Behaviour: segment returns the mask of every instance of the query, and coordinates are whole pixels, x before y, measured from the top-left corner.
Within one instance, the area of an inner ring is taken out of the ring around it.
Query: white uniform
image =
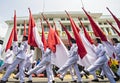
[[[0,56],[1,58],[2,50],[2,45],[0,43]]]
[[[111,76],[111,72],[109,66],[105,63],[109,60],[107,58],[105,49],[103,45],[102,44],[98,44],[98,46],[96,46],[95,51],[98,58],[97,59],[87,70],[91,73],[95,72],[97,70],[95,69],[101,68],[102,68],[102,69],[104,73],[107,77],[109,79],[110,83],[116,83],[112,75]]]
[[[33,73],[34,73],[40,69],[44,67],[46,67],[46,70],[48,79],[48,83],[52,83],[53,79],[53,75],[51,65],[51,50],[48,48],[47,48],[43,55],[44,56],[39,64],[32,69],[27,72],[28,75],[32,74]],[[41,49],[42,51],[44,50],[42,49]]]
[[[32,69],[33,58],[34,54],[34,50],[30,50],[30,53],[29,54],[25,54],[27,55],[25,61],[24,68],[24,72],[26,68],[27,69],[29,70]],[[29,76],[29,81],[32,81],[32,75]],[[19,78],[19,72],[18,72],[15,77],[18,78]]]
[[[25,41],[21,43],[20,48],[15,44],[13,45],[13,49],[16,55],[16,58],[13,62],[9,68],[6,72],[2,79],[4,81],[6,81],[10,75],[14,70],[19,63],[19,68],[20,76],[19,74],[20,79],[20,83],[23,83],[24,81],[24,71],[23,70],[24,66],[24,62],[26,54],[26,53],[28,46],[27,41]]]
[[[77,53],[78,49],[78,48],[76,44],[72,44],[72,46],[69,53],[69,57],[65,64],[56,72],[60,73],[62,76],[64,72],[65,73],[71,66],[73,66],[77,77],[78,78],[77,81],[80,82],[81,80],[80,72],[77,65],[77,62],[79,58],[78,55],[78,51]]]
[[[116,58],[120,63],[120,43],[116,43],[118,44],[115,46],[114,45],[116,52]],[[119,68],[117,72],[117,73],[120,77],[120,65],[119,63]]]
[[[6,53],[6,55],[4,63],[0,68],[0,73],[5,67],[6,69],[7,70],[12,63],[13,61],[14,55],[12,50],[8,49]]]

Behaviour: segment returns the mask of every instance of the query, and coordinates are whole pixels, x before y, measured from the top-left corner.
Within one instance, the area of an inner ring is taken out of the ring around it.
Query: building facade
[[[66,46],[68,44],[66,34],[62,27],[61,26],[58,21],[61,21],[66,27],[69,32],[73,35],[72,30],[69,19],[68,18],[65,12],[45,12],[44,14],[51,25],[53,26],[53,20],[56,24],[56,26],[60,36]],[[106,21],[107,20],[109,20],[118,30],[118,28],[113,18],[111,17],[113,16],[108,15],[104,15],[101,13],[90,13],[90,14],[95,21],[108,37],[109,38],[114,37],[118,37],[117,33],[116,33]],[[80,28],[82,32],[82,28],[78,19],[79,16],[81,20],[85,26],[87,30],[91,36],[92,37],[94,38],[95,37],[92,30],[90,23],[87,17],[84,13],[85,12],[69,12],[69,14],[70,14],[77,25],[79,28],[80,26]],[[24,29],[24,19],[26,22],[26,30],[28,35],[28,30],[29,16],[24,16],[26,17],[17,17],[17,30],[19,43],[21,41]],[[40,23],[40,18],[42,18],[41,13],[37,14],[33,14],[34,20],[35,18],[36,25],[39,31],[39,32],[41,36],[41,31],[42,31]],[[5,38],[6,38],[5,40],[7,41],[7,37],[8,38],[13,26],[13,20],[8,20],[5,22],[9,25],[8,34]],[[45,21],[43,20],[45,19],[42,19],[45,33],[46,39],[48,34],[49,29]],[[36,51],[37,59],[40,55],[40,50],[38,49],[36,49]]]

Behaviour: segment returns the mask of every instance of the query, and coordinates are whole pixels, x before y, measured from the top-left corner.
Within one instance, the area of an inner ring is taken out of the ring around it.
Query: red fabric
[[[80,55],[81,59],[85,57],[84,56],[88,53],[87,52],[82,42],[81,37],[80,37],[78,32],[77,29],[77,28],[73,20],[70,15],[66,12],[70,20],[70,21],[73,31],[76,41],[76,43],[78,47],[78,54]]]
[[[120,32],[108,21],[106,21],[110,24],[108,25],[112,25],[111,26],[116,32],[120,37]]]
[[[87,16],[89,20],[93,30],[96,37],[100,37],[102,41],[107,41],[107,37],[106,36],[103,32],[94,21],[90,15],[86,12],[84,8],[82,8],[85,13]]]
[[[9,38],[6,46],[5,53],[9,48],[10,50],[10,46],[11,47],[14,35],[14,27],[12,30]]]
[[[72,46],[71,42],[70,41],[71,38],[73,38],[68,31],[64,25],[59,21],[62,27],[66,33],[67,35],[70,46]]]
[[[47,42],[45,38],[44,29],[44,27],[42,27],[42,35],[41,39],[43,43],[44,47],[44,50],[46,50],[47,46]]]
[[[86,30],[84,25],[83,24],[80,20],[79,18],[79,20],[81,25],[83,29],[85,36],[90,43],[93,44],[93,40],[92,39]]]
[[[120,30],[120,22],[118,18],[112,13],[108,7],[107,8],[108,12],[109,11],[116,22]]]
[[[17,41],[17,26],[16,15],[16,11],[14,11],[14,36],[13,40],[16,41]]]
[[[28,44],[35,47],[38,47],[35,41],[35,39],[33,35],[33,29],[36,25],[35,26],[35,22],[30,9],[29,8],[30,17],[29,15],[29,20],[28,33]]]
[[[26,24],[24,20],[24,31],[23,36],[26,36]]]

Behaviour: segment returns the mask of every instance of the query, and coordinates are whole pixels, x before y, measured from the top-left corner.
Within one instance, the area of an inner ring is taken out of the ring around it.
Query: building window
[[[88,20],[88,18],[84,18],[84,20]]]
[[[99,25],[102,25],[101,21],[100,23],[99,21]]]
[[[21,35],[23,35],[24,29],[21,29]]]
[[[53,18],[49,18],[49,21],[53,21]]]
[[[106,21],[104,24],[105,25],[107,25]]]
[[[65,28],[69,31],[71,31],[71,26],[69,25],[65,25]],[[64,31],[63,27],[62,30],[63,31]]]
[[[61,18],[61,21],[65,21],[65,18]]]
[[[20,24],[17,24],[17,26],[20,26]]]
[[[28,35],[28,27],[26,30],[26,35]]]
[[[49,31],[49,27],[46,25],[44,25],[44,31],[47,32]]]
[[[108,33],[109,35],[110,33],[110,32],[109,28],[106,28],[106,30]]]
[[[21,25],[24,26],[24,24]]]
[[[90,27],[89,29],[88,25],[84,25],[88,32],[89,30],[90,32]]]
[[[66,19],[69,20],[69,18]]]

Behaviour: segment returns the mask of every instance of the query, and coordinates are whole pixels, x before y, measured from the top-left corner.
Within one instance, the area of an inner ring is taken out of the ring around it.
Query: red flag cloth
[[[12,40],[17,41],[17,26],[16,15],[16,11],[14,11],[14,39]]]
[[[24,31],[23,36],[26,36],[26,24],[24,20]]]
[[[109,11],[116,22],[120,30],[120,22],[118,18],[112,13],[108,7],[107,8],[108,12]]]
[[[112,25],[111,26],[116,32],[120,37],[120,32],[111,24],[108,20],[106,21],[110,24],[108,25]]]
[[[48,45],[47,44],[47,40],[46,42],[44,31],[44,27],[42,27],[42,35],[41,39],[43,43],[44,47],[44,49],[45,51]]]
[[[29,14],[30,12],[29,20],[28,33],[28,44],[35,47],[38,47],[35,41],[35,39],[33,35],[33,28],[35,28],[36,24],[35,26],[35,22],[30,9],[29,7]]]
[[[70,43],[70,39],[72,39],[73,38],[68,31],[64,25],[59,21],[59,22],[66,33],[67,35],[70,46],[72,46],[71,41]]]
[[[9,48],[10,50],[10,46],[11,47],[14,35],[14,27],[12,30],[9,38],[6,46],[5,53]]]
[[[89,20],[93,30],[96,37],[100,37],[102,41],[107,41],[107,37],[106,36],[103,32],[94,21],[90,15],[88,14],[84,8],[82,8],[85,13],[87,16]]]
[[[76,41],[76,43],[78,47],[78,53],[80,56],[82,60],[84,57],[87,53],[87,52],[82,42],[81,37],[80,37],[78,32],[76,28],[76,26],[73,20],[70,15],[66,12],[70,20],[70,21],[73,31]]]
[[[83,29],[85,36],[90,43],[93,44],[93,41],[89,34],[86,30],[85,27],[79,18],[78,18]]]

